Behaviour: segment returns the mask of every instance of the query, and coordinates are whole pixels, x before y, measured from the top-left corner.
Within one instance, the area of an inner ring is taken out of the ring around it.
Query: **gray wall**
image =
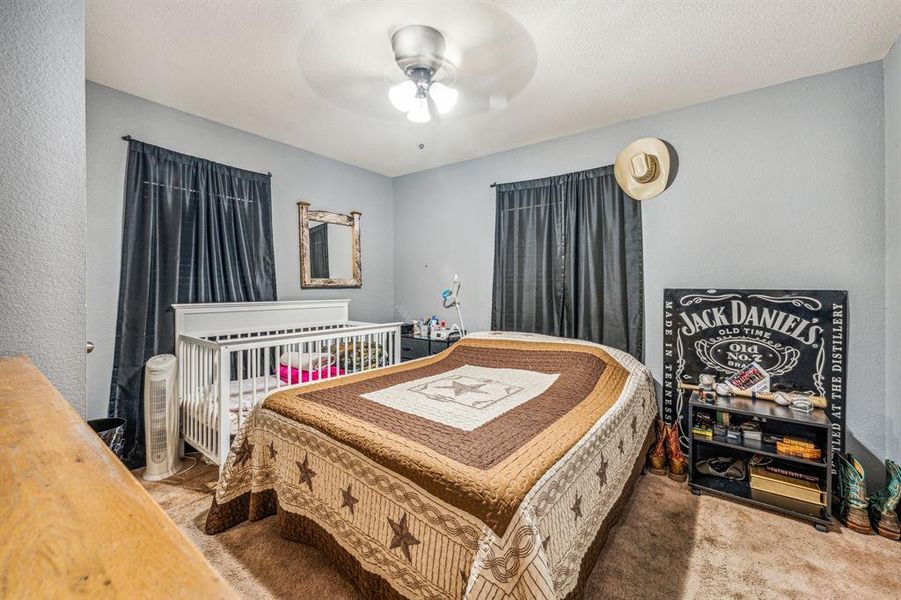
[[[884,60],[885,132],[885,180],[886,282],[886,370],[885,389],[886,455],[896,461],[901,461],[901,234],[901,144],[901,37]]]
[[[455,313],[441,309],[439,293],[457,272],[463,279],[463,312],[470,330],[488,329],[490,319],[494,215],[493,181],[515,181],[609,164],[625,143],[642,136],[662,137],[675,145],[681,160],[679,178],[665,196],[644,204],[647,361],[659,381],[662,367],[661,308],[664,287],[840,288],[850,291],[852,325],[848,405],[849,447],[873,470],[876,458],[898,450],[900,313],[897,303],[885,303],[901,291],[897,266],[901,249],[893,233],[901,226],[901,202],[898,189],[899,55],[897,47],[883,63],[873,63],[411,175],[393,180],[90,83],[87,87],[88,131],[88,333],[99,348],[88,360],[88,385],[91,415],[104,414],[111,366],[118,283],[125,144],[118,138],[127,132],[139,139],[239,167],[273,173],[274,233],[280,298],[350,297],[353,318],[372,320],[418,317],[435,313],[455,322]],[[302,197],[320,208],[345,212],[363,210],[364,287],[360,290],[303,291],[299,289],[295,202]]]
[[[646,360],[659,382],[662,368],[662,294],[665,287],[829,288],[849,290],[851,318],[847,415],[850,448],[857,449],[855,437],[875,456],[885,456],[884,300],[885,296],[884,154],[882,65],[878,62],[718,100],[395,179],[395,295],[397,316],[405,318],[435,313],[455,321],[452,313],[441,308],[439,294],[456,271],[463,278],[463,315],[470,330],[488,329],[490,320],[495,197],[489,183],[523,180],[611,164],[619,150],[636,137],[658,137],[670,141],[679,153],[681,165],[675,184],[665,195],[643,204],[644,254],[646,297]]]
[[[350,298],[352,319],[384,321],[393,318],[393,190],[389,178],[156,104],[88,81],[87,100],[88,282],[87,334],[98,348],[88,358],[89,413],[94,416],[105,414],[108,399],[117,310],[121,244],[123,189],[126,163],[126,143],[119,138],[128,133],[136,139],[241,168],[272,173],[273,227],[279,299]],[[339,212],[362,211],[363,289],[341,290],[300,290],[296,202],[304,198],[315,208]]]
[[[84,2],[8,0],[0,3],[0,161],[0,355],[27,354],[73,405],[83,411],[85,388],[85,196]]]

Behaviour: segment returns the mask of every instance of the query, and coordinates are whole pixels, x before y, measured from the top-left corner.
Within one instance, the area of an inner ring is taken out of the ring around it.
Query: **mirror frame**
[[[349,215],[325,211],[310,209],[310,203],[303,201],[297,201],[298,212],[301,288],[362,288],[360,220],[362,213],[358,211],[352,211]],[[310,220],[352,227],[352,278],[311,278],[309,225]]]

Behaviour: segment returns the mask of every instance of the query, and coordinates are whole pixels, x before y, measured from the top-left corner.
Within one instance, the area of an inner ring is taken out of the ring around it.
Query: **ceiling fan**
[[[445,57],[446,42],[443,34],[436,29],[425,25],[408,25],[396,31],[391,40],[397,66],[403,71],[407,79],[389,89],[388,96],[393,106],[405,114],[410,121],[418,123],[425,123],[431,120],[430,100],[439,114],[444,114],[452,110],[459,96],[458,91],[435,79],[448,63]]]

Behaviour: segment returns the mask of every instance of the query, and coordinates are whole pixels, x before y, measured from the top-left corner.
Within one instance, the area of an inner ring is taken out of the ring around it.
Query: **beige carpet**
[[[901,597],[901,544],[876,536],[864,536],[840,527],[823,535],[809,524],[710,496],[694,497],[686,486],[650,474],[640,478],[620,523],[614,527],[588,585],[587,598],[853,598],[857,600]],[[217,470],[200,464],[184,474],[160,483],[144,483],[145,487],[240,595],[246,598],[325,598],[335,600],[355,598],[354,589],[316,549],[279,538],[272,518],[241,525],[214,537],[201,532]]]

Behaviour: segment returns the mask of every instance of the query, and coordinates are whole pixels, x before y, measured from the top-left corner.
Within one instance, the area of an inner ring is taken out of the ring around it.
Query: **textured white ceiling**
[[[883,58],[901,30],[901,0],[688,1],[560,2],[415,2],[133,1],[87,0],[87,79],[203,117],[393,177],[741,92]],[[429,24],[445,33],[456,64],[456,84],[463,94],[459,107],[440,120],[415,125],[389,106],[386,89],[396,77],[389,37],[396,28],[411,23]]]

